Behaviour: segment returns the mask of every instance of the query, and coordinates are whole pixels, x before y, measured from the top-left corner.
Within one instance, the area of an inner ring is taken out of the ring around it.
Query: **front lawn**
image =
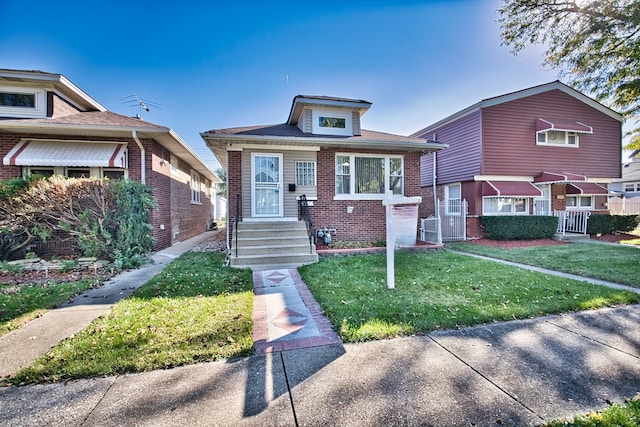
[[[158,274],[129,297],[116,304],[109,315],[98,319],[82,332],[62,342],[28,368],[23,369],[8,381],[14,384],[30,383],[160,369],[198,362],[248,355],[252,352],[252,317],[253,291],[251,271],[237,270],[223,266],[224,255],[216,252],[187,252],[173,261]]]
[[[396,289],[388,290],[386,284],[386,255],[372,255],[328,258],[299,269],[303,279],[344,341],[353,342],[389,338],[402,335],[426,333],[435,330],[461,327],[499,321],[528,318],[547,314],[599,308],[605,306],[640,302],[640,295],[530,271],[444,251],[425,253],[408,253],[396,252],[395,261]]]
[[[89,279],[84,279],[72,281],[48,280],[39,282],[27,283],[7,283],[2,281],[6,278],[0,277],[0,337],[19,328],[28,322],[67,301],[77,295],[102,283],[103,278]]]
[[[604,280],[636,287],[640,287],[640,251],[637,247],[621,245],[609,245],[594,243],[575,243],[562,245],[526,247],[505,249],[466,242],[459,242],[455,243],[448,243],[445,247],[457,250],[554,270]]]

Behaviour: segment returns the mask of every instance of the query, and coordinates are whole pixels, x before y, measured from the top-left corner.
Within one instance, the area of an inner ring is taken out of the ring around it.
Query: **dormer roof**
[[[103,112],[108,110],[63,75],[34,70],[22,70],[0,69],[0,84],[25,85],[47,89],[53,89],[67,99],[73,102],[82,111],[98,111]]]
[[[325,96],[303,95],[298,95],[294,97],[288,119],[286,124],[297,125],[300,118],[305,107],[311,107],[334,108],[346,109],[352,111],[357,111],[361,116],[371,107],[372,103],[364,100],[353,99]]]

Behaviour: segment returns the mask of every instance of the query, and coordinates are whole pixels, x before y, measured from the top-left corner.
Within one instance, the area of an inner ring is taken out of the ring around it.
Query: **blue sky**
[[[64,75],[107,108],[115,112],[133,116],[139,109],[121,101],[132,94],[161,105],[143,113],[143,119],[174,129],[212,169],[218,165],[198,134],[209,129],[285,122],[295,94],[335,96],[362,99],[374,103],[362,122],[365,129],[408,135],[477,101],[557,79],[557,72],[542,69],[542,49],[531,48],[516,58],[501,46],[496,11],[502,2],[495,0],[421,1],[335,1],[313,2],[263,1],[131,1],[111,0],[107,2],[84,1],[30,2],[23,0],[0,1],[0,68],[39,70]]]

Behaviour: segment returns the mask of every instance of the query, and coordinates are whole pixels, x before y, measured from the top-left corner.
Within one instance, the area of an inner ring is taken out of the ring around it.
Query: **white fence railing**
[[[611,214],[640,214],[640,197],[630,198],[619,198],[610,198],[608,202],[608,206]]]
[[[562,211],[554,210],[552,215],[558,217],[558,224],[557,233],[565,234],[568,233],[573,233],[586,234],[587,230],[587,223],[590,215],[590,211]]]
[[[420,218],[420,240],[424,242],[442,244],[442,236],[440,222],[440,218],[431,216],[429,218]]]

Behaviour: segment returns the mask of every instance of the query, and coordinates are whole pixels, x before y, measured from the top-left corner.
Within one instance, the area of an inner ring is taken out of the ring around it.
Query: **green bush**
[[[557,229],[558,219],[552,216],[514,215],[512,216],[481,216],[480,221],[486,238],[497,240],[529,240],[549,238],[553,237]]]
[[[587,223],[587,233],[591,235],[602,234],[622,233],[631,231],[638,227],[640,223],[640,216],[636,215],[619,215],[597,214],[591,214]]]

